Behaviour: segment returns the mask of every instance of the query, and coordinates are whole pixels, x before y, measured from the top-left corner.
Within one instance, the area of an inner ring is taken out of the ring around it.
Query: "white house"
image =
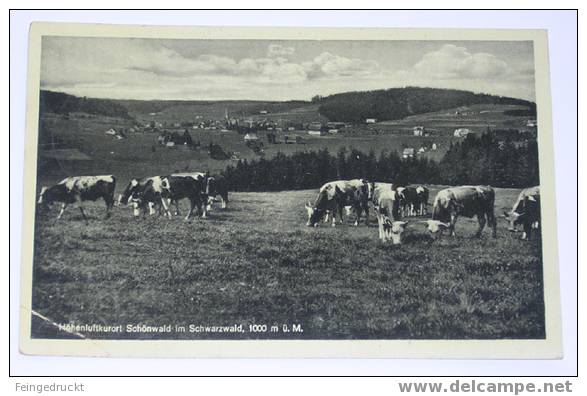
[[[308,133],[309,135],[318,136],[322,136],[326,133],[320,130],[309,130]]]
[[[422,126],[415,126],[413,129],[413,135],[416,136],[424,136],[424,127]]]
[[[405,159],[409,158],[413,158],[414,156],[414,152],[415,152],[414,148],[405,148],[403,151],[403,155],[401,156]]]
[[[259,139],[257,135],[258,134],[252,133],[246,133],[244,137],[245,142],[253,141],[257,141]]]
[[[377,119],[375,118],[367,118],[365,121],[365,123],[370,124],[377,123]]]
[[[464,137],[471,133],[471,132],[469,129],[465,128],[459,128],[454,130],[454,137]]]

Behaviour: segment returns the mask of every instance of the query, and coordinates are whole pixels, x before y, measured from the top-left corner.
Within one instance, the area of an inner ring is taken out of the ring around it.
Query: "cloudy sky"
[[[168,40],[148,39],[44,37],[42,48],[41,88],[89,97],[129,99],[181,99],[204,100],[237,99],[273,100],[309,99],[315,95],[326,95],[340,92],[410,86],[453,88],[534,100],[535,92],[532,42],[460,41],[273,41],[261,40]]]

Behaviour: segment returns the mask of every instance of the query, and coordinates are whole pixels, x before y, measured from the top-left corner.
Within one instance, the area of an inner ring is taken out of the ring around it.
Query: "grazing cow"
[[[402,216],[412,216],[416,215],[416,208],[419,204],[419,200],[417,188],[413,186],[409,186],[405,187],[398,187],[397,192],[399,200],[400,209],[402,213]]]
[[[119,195],[118,202],[119,205],[125,205],[132,204],[134,216],[139,216],[142,210],[144,216],[148,210],[151,215],[155,213],[154,209],[154,205],[158,205],[160,215],[163,208],[167,214],[169,203],[161,197],[161,194],[156,195],[152,194],[148,195],[151,201],[146,200],[144,196],[140,202],[135,199],[130,199],[133,197],[142,196],[148,185],[154,186],[158,190],[163,190],[163,176],[154,176],[137,179],[132,179],[128,184],[122,194]]]
[[[57,184],[50,187],[42,187],[38,202],[46,207],[54,202],[58,202],[62,203],[60,212],[57,219],[61,218],[66,207],[70,204],[78,203],[83,218],[87,223],[87,219],[82,204],[83,201],[95,201],[100,198],[104,199],[106,206],[106,218],[110,216],[110,210],[114,204],[114,193],[116,182],[115,176],[109,175],[102,175],[100,176],[74,176],[65,178]]]
[[[174,173],[170,176],[177,177],[188,177],[193,179],[201,183],[205,186],[206,191],[207,195],[209,191],[209,183],[210,179],[208,173],[198,172],[186,172],[182,173]],[[178,200],[170,200],[170,206],[172,202],[176,209],[175,214],[178,215],[179,211]],[[210,202],[207,202],[206,207],[207,205],[207,210],[211,210]]]
[[[455,236],[454,229],[458,216],[472,217],[477,216],[479,227],[475,235],[476,237],[480,237],[481,233],[487,221],[492,229],[492,236],[496,238],[496,221],[494,213],[494,209],[495,193],[492,187],[484,186],[461,186],[444,189],[438,192],[434,201],[433,211],[431,220],[423,221],[427,224],[428,229],[431,233],[442,232],[448,228],[450,235]]]
[[[521,191],[510,212],[504,212],[504,216],[509,222],[508,231],[517,232],[517,226],[521,224],[523,228],[522,239],[531,239],[532,230],[538,228],[541,220],[540,205],[540,187],[536,186]]]
[[[131,201],[135,202],[140,206],[147,202],[155,202],[160,201],[168,217],[171,218],[166,201],[176,202],[186,198],[190,200],[190,209],[184,220],[188,220],[191,216],[194,210],[197,209],[197,213],[202,213],[202,217],[206,218],[206,206],[207,198],[205,181],[188,176],[166,176],[160,178],[161,182],[159,183],[157,178],[148,181],[143,191],[137,191],[130,197]]]
[[[416,189],[417,196],[417,200],[416,211],[418,215],[424,215],[428,213],[429,195],[429,189],[423,186],[417,186]]]
[[[217,197],[220,199],[222,209],[226,208],[229,201],[228,196],[228,187],[225,179],[221,177],[216,176],[208,177],[208,210],[211,210],[211,203],[214,202],[214,198]]]
[[[363,210],[366,216],[366,224],[368,224],[368,204],[372,191],[370,184],[365,179],[354,179],[348,181],[342,180],[326,183],[320,189],[314,205],[308,203],[305,205],[308,216],[307,226],[316,226],[321,219],[329,213],[332,214],[332,226],[336,225],[336,215],[338,214],[340,223],[342,223],[342,214],[344,206],[351,206],[356,214],[355,226],[358,225]]]
[[[372,200],[377,217],[379,228],[379,237],[383,242],[392,241],[393,244],[401,244],[401,237],[408,222],[404,221],[400,221],[400,211],[398,195],[394,185],[390,183],[373,183],[373,189]]]

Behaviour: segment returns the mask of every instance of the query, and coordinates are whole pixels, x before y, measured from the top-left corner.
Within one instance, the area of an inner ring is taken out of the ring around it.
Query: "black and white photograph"
[[[27,176],[23,265],[23,304],[29,304],[21,323],[25,354],[135,354],[159,356],[166,351],[149,352],[155,341],[174,341],[170,356],[231,356],[229,342],[223,352],[205,341],[246,341],[248,350],[234,355],[258,356],[276,341],[291,341],[290,355],[312,356],[321,350],[302,341],[336,342],[337,356],[560,357],[560,334],[554,206],[554,182],[545,32],[534,31],[467,31],[379,29],[218,29],[38,24],[31,29],[27,138]]]

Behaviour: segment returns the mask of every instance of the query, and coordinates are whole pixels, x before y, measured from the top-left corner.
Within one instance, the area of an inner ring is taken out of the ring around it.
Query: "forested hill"
[[[120,104],[108,99],[99,99],[82,97],[82,98],[59,92],[40,90],[40,112],[50,112],[60,114],[66,114],[74,112],[81,112],[91,114],[125,118],[131,118],[126,108]]]
[[[332,121],[357,122],[363,122],[368,118],[375,118],[379,120],[397,120],[412,115],[477,104],[494,104],[521,105],[528,106],[530,112],[535,110],[535,103],[521,99],[483,94],[477,94],[472,92],[459,90],[411,87],[359,92],[351,92],[336,94],[325,97],[314,97],[312,101],[319,104],[319,112]]]

